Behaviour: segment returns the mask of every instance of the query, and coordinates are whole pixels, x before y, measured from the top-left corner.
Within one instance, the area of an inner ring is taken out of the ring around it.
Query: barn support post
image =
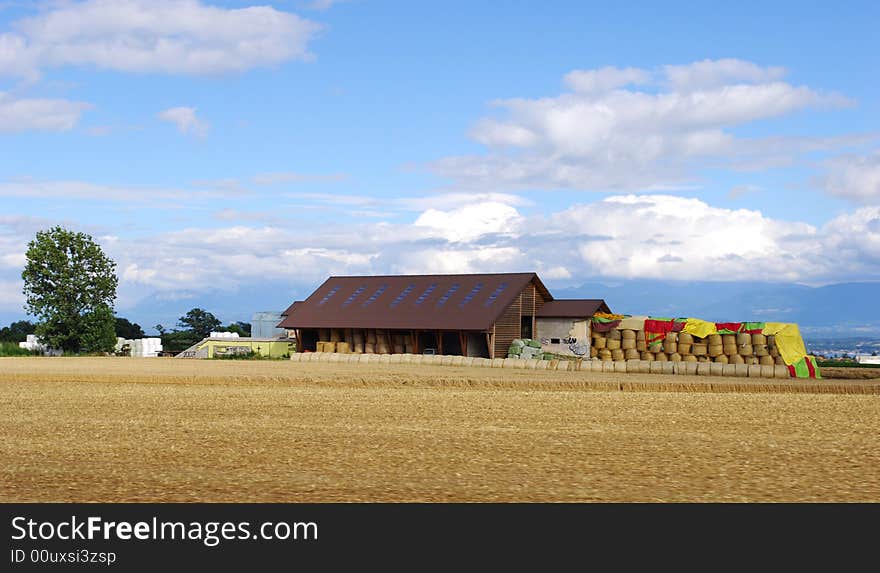
[[[467,340],[466,336],[463,331],[459,331],[460,353],[463,356],[467,356]]]
[[[436,336],[437,342],[437,349],[436,349],[438,354],[443,355],[443,340],[442,331],[436,331],[435,338]]]

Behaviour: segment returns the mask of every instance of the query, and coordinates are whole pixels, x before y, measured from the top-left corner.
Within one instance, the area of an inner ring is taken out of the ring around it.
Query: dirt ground
[[[751,381],[675,376],[530,371],[432,366],[322,364],[279,361],[198,361],[114,358],[72,359],[0,358],[0,501],[145,501],[314,502],[357,501],[880,501],[879,381]]]

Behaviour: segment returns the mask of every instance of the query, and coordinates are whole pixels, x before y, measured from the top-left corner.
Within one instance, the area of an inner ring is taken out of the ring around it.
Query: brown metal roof
[[[533,282],[548,301],[553,298],[535,273],[500,273],[496,274],[362,276],[330,277],[304,301],[296,305],[295,312],[283,319],[279,328],[359,328],[449,330],[489,330],[503,312],[529,283]]]
[[[561,300],[557,299],[545,303],[536,313],[536,317],[543,318],[584,318],[589,317],[598,312],[611,312],[604,300],[600,299],[575,299]]]
[[[304,301],[294,301],[286,310],[281,313],[282,318],[283,317],[288,316],[293,312],[294,308],[295,307],[303,302]]]

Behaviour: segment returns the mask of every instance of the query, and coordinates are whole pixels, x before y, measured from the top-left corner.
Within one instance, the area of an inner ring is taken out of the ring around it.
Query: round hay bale
[[[713,345],[722,345],[723,341],[722,336],[717,334],[710,334],[707,338],[708,345],[712,346]]]
[[[670,362],[673,366],[673,373],[676,375],[686,375],[685,368],[686,362],[676,361],[678,362]]]
[[[781,365],[785,366],[785,364],[784,359],[780,356],[775,356],[774,359],[775,364],[777,365]]]
[[[327,353],[328,357],[328,362],[335,363],[341,362],[340,361],[340,354],[333,352],[335,353]]]
[[[606,340],[606,348],[610,350],[616,350],[621,348],[621,339],[612,339],[610,338]]]
[[[392,364],[398,364],[402,363],[402,359],[403,355],[402,353],[394,353],[396,354],[389,355],[389,363]]]
[[[593,372],[602,372],[603,370],[603,364],[605,364],[601,361],[591,361],[589,369]]]
[[[760,373],[761,377],[766,378],[774,378],[774,367],[771,365],[760,365]]]
[[[290,356],[290,360],[293,362],[302,362],[302,359],[303,353],[293,352]]]
[[[762,377],[762,367],[759,365],[748,365],[747,368],[748,377],[753,378],[758,378]]]
[[[461,365],[464,366],[473,366],[475,361],[475,357],[471,357],[463,356],[462,359]]]
[[[542,360],[529,359],[525,360],[524,360],[526,369],[534,370],[537,369],[537,366],[539,362],[543,362]]]
[[[753,345],[749,344],[745,344],[743,345],[739,345],[737,350],[737,354],[744,356],[752,356],[754,353]]]
[[[738,365],[732,364],[724,364],[722,367],[722,376],[728,377],[732,377],[736,376],[736,366]]]
[[[664,342],[663,347],[663,351],[668,354],[677,353],[677,343],[668,340]]]
[[[779,354],[778,349],[774,346],[769,346],[768,344],[768,354],[774,358],[779,356]]]
[[[711,364],[706,362],[702,363],[698,363],[696,366],[696,375],[701,376],[707,376],[711,375]]]
[[[442,355],[440,362],[442,365],[449,366],[453,365],[454,360],[457,356],[448,355],[444,355],[443,357]]]
[[[679,354],[686,355],[691,354],[692,348],[693,345],[689,343],[685,343],[679,342],[677,346],[677,350]]]
[[[745,362],[744,357],[739,355],[740,354],[734,354],[730,356],[728,362],[731,364],[741,364],[739,365],[745,364]]]
[[[715,358],[724,354],[722,345],[716,345],[710,344],[707,348],[708,356]]]
[[[736,342],[739,346],[752,343],[752,336],[747,333],[738,333],[736,336]]]
[[[730,344],[728,345],[723,345],[723,353],[728,356],[730,356],[738,354],[738,349],[736,345],[734,344]]]
[[[511,369],[517,367],[517,363],[521,362],[521,359],[503,358],[502,368]]]
[[[646,374],[650,373],[650,368],[651,362],[646,360],[639,360],[639,363],[638,372],[642,374]]]
[[[664,342],[677,342],[678,340],[678,333],[676,332],[667,332],[664,338]]]
[[[629,359],[625,361],[626,367],[626,373],[640,373],[640,365],[641,361],[638,359]]]
[[[624,360],[625,355],[623,350],[621,349],[615,349],[611,351],[611,359],[614,361],[619,361]]]
[[[735,364],[735,376],[742,378],[748,377],[749,373],[749,366],[744,364]]]
[[[636,344],[635,348],[641,352],[645,351],[647,350],[647,346],[645,341],[643,337],[641,338],[637,338],[636,340]]]
[[[491,359],[490,366],[492,368],[502,368],[504,359],[498,358],[493,358],[495,359]]]
[[[617,329],[611,329],[607,334],[607,338],[610,340],[621,340],[621,331]]]
[[[603,349],[599,350],[598,358],[603,361],[610,361],[612,356],[612,351],[607,349]]]
[[[548,370],[557,370],[559,366],[561,361],[556,359],[553,359],[549,361]]]
[[[615,363],[613,362],[603,362],[602,364],[603,366],[602,371],[605,373],[611,373],[615,371]]]
[[[668,357],[665,353],[661,352],[657,352],[659,353],[655,353],[655,361],[660,362],[666,362],[668,361]]]
[[[716,363],[709,363],[710,369],[710,376],[723,376],[723,370],[724,364]]]
[[[670,354],[669,355],[669,361],[674,362],[681,362],[682,360],[682,356],[678,353],[674,352]]]
[[[761,364],[760,363],[759,358],[754,356],[748,356],[750,357],[746,357],[746,364],[755,365]]]
[[[765,357],[769,356],[769,352],[766,344],[759,344],[755,345],[753,344],[754,355],[760,357]]]
[[[626,329],[620,331],[622,340],[635,340],[636,338],[635,331]]]
[[[607,345],[607,339],[605,338],[597,338],[593,340],[593,346],[598,349],[605,349]]]
[[[548,367],[549,361],[543,360],[538,360],[536,365],[536,369],[540,370],[544,370],[548,369]]]
[[[695,376],[697,373],[697,363],[689,362],[685,362],[684,365],[685,375]]]
[[[627,360],[634,360],[640,359],[640,354],[638,350],[632,349],[628,349],[624,351],[624,358]]]
[[[767,345],[767,338],[765,335],[758,333],[754,334],[751,334],[751,343],[754,345]]]
[[[707,355],[708,350],[708,346],[706,344],[698,343],[694,343],[691,348],[691,354],[698,356],[703,356]]]
[[[759,359],[759,364],[767,366],[771,366],[775,364],[774,358],[768,355],[764,355],[766,356],[761,356]]]
[[[654,374],[658,374],[662,373],[663,367],[663,363],[656,361],[651,361],[649,368],[650,373]]]
[[[680,332],[678,335],[678,343],[680,344],[684,343],[685,344],[692,344],[694,341],[693,337],[690,333],[684,332]]]
[[[640,359],[649,362],[654,360],[654,354],[650,352],[644,351],[640,353]]]
[[[723,364],[728,364],[729,362],[729,357],[723,354],[718,356],[717,355],[714,359],[715,364],[716,363]]]
[[[693,355],[682,356],[683,361],[690,363],[697,363],[699,358]]]
[[[700,356],[698,357],[697,358],[698,362],[702,362],[701,363],[705,362],[707,363],[712,361],[712,359],[710,357],[706,356]]]
[[[674,363],[670,362],[666,362],[662,363],[662,373],[665,374],[670,375],[674,374]]]
[[[433,357],[430,357],[417,354],[413,354],[415,355],[411,355],[411,359],[410,363],[415,365],[416,364],[431,364],[433,361]]]
[[[614,362],[614,372],[619,373],[627,373],[627,365],[626,361],[617,361],[619,362]]]
[[[358,356],[358,362],[361,364],[367,364],[373,361],[372,358],[376,356],[377,355],[361,354],[359,355]]]
[[[774,367],[774,378],[780,378],[787,379],[791,377],[790,373],[787,366],[783,364],[775,364]]]
[[[635,349],[636,345],[636,340],[634,339],[622,339],[621,342],[621,348],[625,350],[634,349]]]
[[[599,349],[594,346],[590,346],[590,358],[594,358],[598,357],[598,351]]]
[[[722,344],[725,345],[733,345],[735,346],[737,342],[736,337],[736,335],[732,334],[725,334],[721,336],[722,340]]]

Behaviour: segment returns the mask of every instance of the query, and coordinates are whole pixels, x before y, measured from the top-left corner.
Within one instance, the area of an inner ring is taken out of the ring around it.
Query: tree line
[[[0,329],[0,343],[16,343],[26,340],[26,335],[35,334],[42,343],[50,347],[62,349],[67,354],[91,354],[113,352],[117,337],[131,339],[144,338],[145,334],[141,326],[115,314],[114,307],[118,282],[116,263],[108,257],[90,235],[56,226],[38,233],[28,244],[25,266],[22,275],[26,300],[25,309],[36,321],[17,321]],[[154,327],[159,333],[165,351],[178,352],[206,337],[213,331],[235,332],[242,336],[250,336],[251,326],[244,322],[235,322],[224,326],[216,316],[202,308],[193,308],[178,319],[177,328],[169,330],[159,324]]]

